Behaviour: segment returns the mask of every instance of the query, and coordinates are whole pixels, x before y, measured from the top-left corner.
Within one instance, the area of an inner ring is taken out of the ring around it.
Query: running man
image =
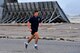
[[[38,17],[39,13],[38,11],[34,11],[33,15],[29,20],[27,24],[28,27],[30,32],[31,32],[31,35],[28,40],[25,44],[25,48],[27,49],[27,47],[33,38],[35,37],[35,43],[34,48],[37,49],[38,49],[38,44],[37,46],[39,37],[38,31],[39,23],[41,23],[41,19],[42,18]]]

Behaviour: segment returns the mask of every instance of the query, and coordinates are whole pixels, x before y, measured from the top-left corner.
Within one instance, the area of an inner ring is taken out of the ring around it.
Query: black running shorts
[[[31,35],[32,34],[33,36],[35,32],[38,32],[38,29],[32,29]]]

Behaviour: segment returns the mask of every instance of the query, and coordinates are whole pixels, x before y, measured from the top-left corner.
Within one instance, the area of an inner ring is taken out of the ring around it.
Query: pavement
[[[26,42],[26,39],[0,39],[0,53],[80,53],[80,42],[73,42],[63,41],[49,40],[39,40],[38,47],[39,45],[39,49],[38,50],[34,49],[33,45],[34,47],[34,41],[32,41],[29,45],[27,49],[24,48],[24,42]]]
[[[75,23],[70,24],[72,23],[68,24],[70,23],[59,23],[61,24],[57,23],[55,24],[41,24],[43,25],[39,27],[39,31],[40,39],[53,40],[62,40],[66,41],[64,40],[69,41],[80,41],[80,24],[78,23],[75,24]],[[30,36],[30,33],[26,24],[27,23],[23,24],[0,24],[0,38],[4,38],[15,39],[25,39],[25,38]]]

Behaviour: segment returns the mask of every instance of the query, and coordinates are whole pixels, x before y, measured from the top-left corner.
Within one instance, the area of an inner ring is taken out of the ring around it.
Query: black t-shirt
[[[41,18],[40,17],[36,17],[34,16],[30,18],[29,21],[31,24],[31,29],[36,30],[34,29],[38,30],[39,23],[41,22]]]

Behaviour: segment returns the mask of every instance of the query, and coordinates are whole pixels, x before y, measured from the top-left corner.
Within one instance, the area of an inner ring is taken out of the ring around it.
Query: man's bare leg
[[[35,32],[34,36],[35,34],[35,46],[34,44],[35,49],[38,49],[37,45],[39,37],[39,36],[38,32]]]
[[[33,34],[26,43],[25,41],[25,47],[27,50],[27,47],[30,42],[35,36]]]
[[[39,43],[38,42],[39,36],[38,32],[35,32],[34,36],[35,34],[35,44]]]
[[[31,41],[35,36],[36,35],[32,35],[29,39],[27,43],[30,43]]]

